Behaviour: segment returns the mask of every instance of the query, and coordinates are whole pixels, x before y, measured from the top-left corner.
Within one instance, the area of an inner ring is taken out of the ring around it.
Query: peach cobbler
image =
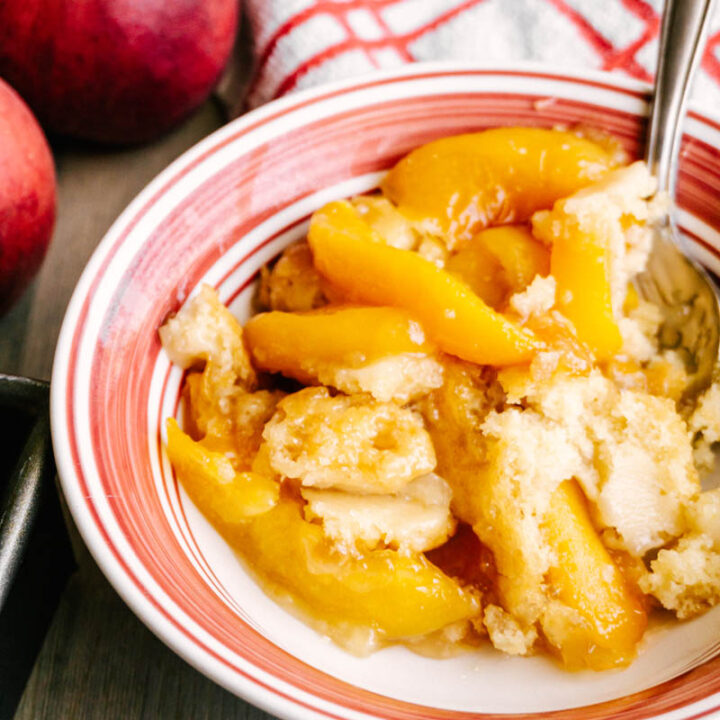
[[[377,193],[329,203],[313,214],[306,239],[287,248],[261,275],[256,314],[242,327],[206,285],[159,329],[162,342],[172,361],[185,368],[183,429],[171,418],[167,424],[167,452],[178,478],[190,497],[272,596],[348,649],[359,654],[393,642],[440,654],[486,642],[511,655],[549,652],[569,668],[605,669],[630,663],[652,612],[689,618],[720,602],[720,490],[701,492],[699,477],[714,463],[711,446],[720,439],[720,384],[688,401],[686,358],[657,341],[663,317],[636,291],[633,280],[645,267],[655,223],[668,209],[644,163],[627,164],[617,144],[582,131],[505,128],[437,140],[413,151],[388,172]]]

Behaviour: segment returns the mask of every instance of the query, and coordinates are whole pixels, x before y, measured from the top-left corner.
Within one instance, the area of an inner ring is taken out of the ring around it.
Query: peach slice
[[[545,536],[553,549],[557,562],[550,570],[548,579],[559,600],[577,613],[583,621],[569,624],[564,629],[544,627],[550,643],[557,644],[566,666],[573,667],[587,666],[599,669],[625,664],[634,657],[636,645],[642,636],[647,622],[646,612],[640,600],[630,589],[628,583],[604,546],[592,524],[583,493],[575,481],[565,481],[554,491],[544,525]]]
[[[219,528],[228,540],[248,558],[255,572],[273,587],[292,594],[293,602],[314,616],[331,625],[354,625],[372,629],[387,640],[417,637],[476,615],[479,610],[478,600],[419,554],[403,554],[390,550],[370,551],[360,556],[343,556],[333,552],[320,526],[303,520],[298,502],[288,498],[281,500],[277,507],[244,526]]]
[[[481,243],[496,258],[504,270],[510,284],[511,291],[514,293],[523,291],[537,275],[546,276],[550,271],[550,256],[546,247],[535,238],[527,225],[509,225],[486,229],[475,236],[473,243]]]
[[[388,356],[403,353],[431,353],[434,348],[425,338],[422,327],[405,310],[389,307],[336,307],[305,313],[270,312],[254,316],[244,327],[244,337],[256,367],[263,370],[282,373],[306,383],[314,382],[323,368],[331,365],[343,367],[358,367]]]
[[[554,355],[554,362],[542,363],[533,370],[537,379],[543,378],[548,379],[558,370],[575,375],[586,374],[590,372],[595,363],[595,357],[587,345],[580,341],[577,335],[575,327],[567,318],[555,310],[545,315],[530,317],[526,324],[545,345],[550,351],[550,356]]]
[[[568,132],[534,128],[499,128],[433,141],[411,152],[389,172],[382,184],[383,191],[410,220],[430,221],[437,231],[446,234],[451,248],[459,242],[469,240],[479,230],[494,225],[527,221],[536,210],[551,207],[556,200],[569,195],[603,176],[615,163],[611,155],[598,144]]]
[[[557,283],[558,308],[574,324],[578,338],[593,351],[598,360],[606,360],[618,352],[622,344],[622,337],[613,313],[611,292],[608,244],[605,239],[595,233],[586,232],[577,227],[566,227],[563,233],[554,238],[551,255],[551,272]]]
[[[277,504],[279,496],[279,484],[273,480],[253,472],[236,472],[225,454],[207,448],[184,433],[172,417],[167,422],[167,452],[175,472],[189,496],[213,524],[233,525],[247,521],[250,517],[267,512]]]
[[[489,306],[498,311],[505,306],[511,294],[510,284],[505,271],[495,255],[481,242],[473,240],[448,258],[445,269],[458,277],[463,281]]]
[[[548,275],[550,268],[550,254],[546,247],[534,238],[526,225],[506,225],[487,229],[480,232],[466,245],[450,257],[445,269],[458,275],[490,306],[497,309],[503,306],[511,294],[523,291],[532,281],[536,275]]]
[[[413,252],[384,245],[349,202],[340,201],[328,204],[313,214],[308,236],[317,269],[353,301],[402,308],[417,318],[430,338],[444,351],[472,362],[494,365],[509,365],[529,361],[538,347],[537,341],[529,331],[522,330],[491,308],[461,280]]]
[[[349,623],[374,630],[385,639],[402,639],[420,636],[478,614],[479,601],[419,554],[403,554],[390,550],[373,551],[359,556],[345,557],[334,553],[320,526],[303,520],[299,503],[288,497],[279,498],[279,483],[254,472],[235,473],[225,455],[207,449],[184,433],[173,418],[167,420],[168,454],[181,483],[199,509],[228,541],[251,561],[253,569],[273,587],[289,591],[305,610],[327,622],[345,626]]]
[[[538,212],[532,218],[533,234],[551,246],[551,273],[556,280],[557,306],[574,324],[579,338],[593,351],[599,361],[609,360],[622,348],[622,338],[616,319],[622,312],[623,300],[627,301],[629,310],[638,300],[636,294],[626,292],[629,267],[623,258],[638,242],[638,235],[631,235],[631,231],[646,234],[645,225],[654,215],[651,199],[656,189],[656,183],[643,162],[638,162],[614,171],[601,181],[555,203],[552,209]]]

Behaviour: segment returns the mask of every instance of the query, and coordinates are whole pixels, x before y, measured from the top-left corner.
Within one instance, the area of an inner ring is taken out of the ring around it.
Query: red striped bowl
[[[64,492],[81,533],[104,572],[139,617],[181,656],[226,688],[277,715],[293,718],[464,718],[510,713],[557,718],[594,718],[702,718],[720,710],[720,659],[714,659],[720,639],[720,612],[711,612],[697,620],[650,632],[638,660],[627,671],[565,674],[544,658],[509,659],[488,649],[445,660],[426,659],[396,647],[362,660],[345,654],[268,600],[177,485],[163,452],[161,434],[164,417],[177,413],[181,372],[170,365],[159,344],[156,329],[203,281],[211,284],[240,317],[246,316],[257,269],[304,232],[309,214],[326,201],[373,188],[381,172],[412,148],[437,137],[500,125],[589,124],[612,132],[634,156],[641,150],[648,88],[636,82],[600,74],[567,75],[539,69],[492,69],[417,65],[396,73],[372,76],[288,97],[238,119],[194,147],[152,182],[118,219],[89,262],[69,306],[57,350],[52,382],[52,420],[55,449]],[[701,261],[720,271],[720,124],[711,118],[690,113],[679,173],[680,221]]]

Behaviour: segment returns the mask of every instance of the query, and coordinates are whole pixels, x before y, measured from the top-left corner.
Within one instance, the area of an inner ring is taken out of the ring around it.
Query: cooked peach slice
[[[228,414],[220,411],[219,406],[221,399],[228,396],[231,385],[219,385],[216,381],[217,375],[213,363],[208,362],[202,372],[189,372],[186,378],[184,390],[184,397],[188,414],[188,421],[185,426],[190,436],[194,439],[198,440],[205,436],[210,435],[219,437],[232,435],[232,419]]]
[[[594,364],[595,358],[593,354],[585,344],[579,340],[574,325],[559,312],[555,311],[544,315],[530,317],[526,324],[545,345],[549,351],[548,356],[554,356],[554,362],[549,362],[544,366],[535,368],[535,374],[538,380],[544,375],[547,380],[558,370],[577,375],[589,373]]]
[[[608,360],[621,349],[622,339],[615,317],[621,315],[632,264],[629,254],[637,252],[642,244],[649,241],[646,226],[656,212],[651,201],[657,185],[644,163],[638,162],[614,171],[597,183],[555,203],[552,209],[538,212],[532,218],[534,236],[551,246],[551,273],[557,281],[558,308],[574,323],[579,339],[588,345],[599,361]],[[637,299],[631,296],[629,300],[630,308]]]
[[[476,615],[480,605],[474,597],[419,554],[403,554],[390,550],[371,551],[358,557],[339,555],[333,552],[320,526],[303,520],[298,502],[288,498],[282,500],[273,510],[256,518],[243,527],[221,526],[220,530],[252,563],[253,570],[274,587],[292,594],[293,600],[312,615],[331,625],[353,625],[371,629],[385,640],[412,638],[441,629],[447,625]]]
[[[550,268],[550,254],[546,247],[534,238],[526,225],[509,225],[491,228],[481,231],[467,244],[449,258],[446,265],[446,269],[458,275],[490,306],[497,309],[503,306],[511,294],[523,291],[537,275],[548,275]]]
[[[580,622],[570,622],[562,629],[556,618],[546,618],[543,623],[554,626],[545,631],[551,643],[559,643],[558,649],[567,665],[571,667],[591,666],[596,670],[628,663],[635,654],[635,648],[643,633],[647,622],[646,612],[639,598],[631,591],[628,583],[604,546],[592,524],[583,494],[575,481],[565,481],[554,491],[544,525],[545,536],[555,554],[556,562],[550,570],[548,579],[559,600],[580,615]]]
[[[446,270],[460,278],[489,306],[498,311],[505,306],[511,293],[510,284],[504,269],[495,255],[482,243],[474,240],[450,256],[445,266]]]
[[[434,347],[426,340],[422,327],[406,311],[390,307],[346,308],[325,309],[304,313],[268,312],[250,318],[244,329],[245,337],[256,368],[272,372],[279,372],[307,383],[317,380],[319,373],[328,366],[358,367],[388,356],[405,353],[431,353]]]
[[[574,324],[579,339],[591,349],[599,360],[609,359],[621,349],[622,338],[613,313],[610,277],[610,263],[608,243],[602,235],[583,231],[578,227],[565,226],[565,231],[554,237],[551,255],[551,274],[556,278],[558,307]]]
[[[236,470],[249,470],[260,444],[263,427],[272,415],[276,405],[284,394],[279,391],[258,390],[254,392],[245,392],[241,388],[220,386],[220,393],[214,381],[216,376],[210,362],[202,372],[191,372],[187,375],[183,389],[185,430],[193,440],[198,440],[205,449],[221,453],[228,458]]]
[[[333,553],[321,527],[302,519],[300,504],[290,498],[279,499],[279,483],[253,472],[235,473],[224,455],[208,450],[185,434],[172,418],[167,423],[169,456],[181,483],[198,508],[230,543],[252,561],[254,571],[275,587],[292,594],[312,614],[327,622],[345,625],[351,623],[374,630],[385,639],[399,639],[420,636],[477,614],[479,606],[478,600],[419,554],[402,554],[389,550],[373,551],[359,557],[345,557]]]
[[[318,270],[349,296],[352,301],[403,308],[417,318],[431,339],[444,351],[470,361],[483,364],[502,365],[521,363],[530,360],[538,345],[530,332],[522,330],[493,310],[462,281],[415,253],[390,247],[378,241],[374,233],[348,202],[332,202],[314,213],[308,236]]]
[[[440,139],[417,148],[400,161],[388,174],[382,184],[383,193],[407,216],[414,221],[430,220],[437,230],[447,235],[450,246],[469,239],[479,230],[493,225],[526,221],[536,210],[551,207],[556,200],[569,195],[603,176],[615,164],[612,156],[600,145],[567,132],[534,128],[498,128],[481,132]]]
[[[208,449],[185,434],[172,417],[167,420],[167,453],[179,480],[192,500],[211,522],[230,525],[245,522],[248,518],[266,512],[276,505],[279,495],[279,485],[275,481],[253,472],[236,472],[229,460],[223,453]]]
[[[528,225],[509,225],[486,229],[477,234],[472,242],[482,244],[498,261],[504,270],[513,293],[520,292],[526,288],[537,275],[546,276],[550,270],[550,256],[546,247],[533,237]]]

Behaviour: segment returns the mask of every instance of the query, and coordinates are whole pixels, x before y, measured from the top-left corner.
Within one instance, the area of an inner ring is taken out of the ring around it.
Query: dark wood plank
[[[96,568],[86,562],[70,582],[16,716],[16,720],[33,719],[103,720],[144,718],[161,720],[173,718],[248,718],[260,720],[269,716],[243,702],[202,676],[176,656],[143,626],[119,598]]]

